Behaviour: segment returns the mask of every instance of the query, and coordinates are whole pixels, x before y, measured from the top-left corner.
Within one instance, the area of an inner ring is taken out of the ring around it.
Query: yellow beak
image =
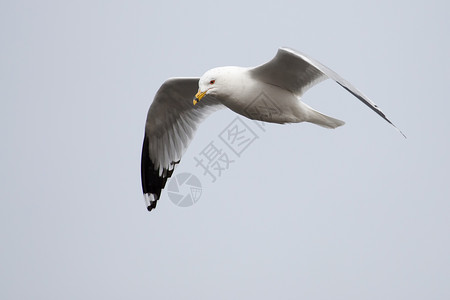
[[[205,96],[206,92],[207,91],[202,92],[199,90],[195,96],[195,97],[193,101],[193,105],[195,105]]]

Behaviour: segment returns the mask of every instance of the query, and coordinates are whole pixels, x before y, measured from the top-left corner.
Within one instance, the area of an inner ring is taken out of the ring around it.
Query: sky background
[[[0,128],[2,140],[0,151],[0,241],[0,299],[450,299],[450,199],[449,177],[450,158],[448,80],[450,76],[450,9],[448,1],[273,1],[267,2],[225,1],[16,1],[0,1]],[[200,76],[208,69],[223,65],[255,66],[270,60],[281,45],[303,51],[336,71],[368,95],[407,136],[407,140],[361,102],[332,81],[326,81],[308,91],[302,100],[320,111],[347,122],[345,126],[332,131],[311,124],[269,125],[214,183],[196,167],[194,158],[212,141],[219,145],[219,135],[237,115],[224,109],[204,122],[174,174],[194,173],[202,183],[202,196],[196,204],[184,209],[173,204],[164,190],[156,211],[147,212],[140,187],[140,156],[147,110],[159,86],[170,76]]]

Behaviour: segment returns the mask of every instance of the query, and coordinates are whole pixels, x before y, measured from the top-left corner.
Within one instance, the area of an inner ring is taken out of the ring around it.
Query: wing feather
[[[156,94],[148,112],[145,131],[141,162],[141,176],[143,192],[146,200],[148,210],[154,209],[167,180],[171,175],[175,166],[180,160],[194,135],[198,124],[213,112],[222,107],[214,98],[206,97],[194,107],[192,101],[197,90],[199,78],[173,78],[167,80],[160,88]]]
[[[290,91],[300,97],[311,87],[320,82],[328,78],[332,79],[370,108],[394,127],[405,137],[406,137],[386,116],[378,107],[378,106],[349,82],[332,70],[316,60],[298,51],[287,48],[280,48],[274,58],[267,63],[250,70],[250,74],[254,77],[267,83],[275,85]]]

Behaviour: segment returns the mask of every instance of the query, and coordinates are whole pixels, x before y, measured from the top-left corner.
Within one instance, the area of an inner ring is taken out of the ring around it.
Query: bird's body
[[[289,123],[310,122],[328,128],[335,128],[344,124],[344,122],[324,115],[314,110],[300,100],[299,96],[290,91],[273,84],[258,81],[253,78],[251,74],[251,69],[247,68],[233,67],[221,67],[210,70],[210,74],[206,73],[205,77],[224,78],[225,83],[219,92],[215,93],[214,97],[223,105],[237,113],[254,120],[280,124]],[[252,107],[253,104],[258,105],[258,97],[262,97],[272,105],[272,112],[263,113],[259,110],[255,113],[256,108]],[[218,84],[217,79],[215,84]]]
[[[155,208],[162,189],[192,139],[198,124],[212,112],[225,107],[248,118],[273,123],[289,123],[310,122],[328,128],[335,128],[344,124],[343,121],[327,116],[313,109],[299,100],[307,89],[330,77],[368,106],[388,122],[393,125],[375,104],[348,82],[333,71],[304,54],[285,48],[280,48],[276,56],[269,62],[254,68],[232,67],[221,67],[209,70],[200,78],[173,78],[166,81],[158,91],[148,113],[142,155],[141,173],[143,190],[148,210]]]
[[[248,68],[232,67],[221,67],[210,70],[205,76],[223,79],[220,83],[222,85],[219,91],[211,95],[215,98],[223,105],[237,113],[251,119],[268,122],[277,123],[290,123],[301,122],[299,100],[294,94],[277,86],[262,82],[258,82],[252,78]],[[285,114],[252,114],[250,110],[251,106],[259,96],[265,96]],[[216,80],[215,85],[219,85],[219,80]],[[242,107],[250,109],[242,109]]]

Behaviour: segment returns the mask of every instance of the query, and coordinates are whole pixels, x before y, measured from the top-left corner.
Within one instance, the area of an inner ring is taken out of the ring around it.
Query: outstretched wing
[[[305,91],[314,85],[324,80],[329,78],[335,81],[344,88],[360,100],[384,119],[398,130],[402,135],[406,137],[385,115],[370,99],[350,83],[335,72],[312,58],[304,54],[294,50],[286,48],[280,48],[274,58],[269,62],[250,70],[250,74],[254,77],[269,84],[275,85],[290,91],[300,97]]]
[[[148,210],[154,209],[167,180],[171,176],[175,166],[178,163],[193,137],[199,123],[205,119],[211,113],[222,107],[214,98],[207,98],[200,102],[195,107],[192,102],[197,91],[199,78],[173,78],[167,80],[160,88],[156,94],[154,100],[149,109],[146,122],[141,161],[141,175],[142,187]]]

